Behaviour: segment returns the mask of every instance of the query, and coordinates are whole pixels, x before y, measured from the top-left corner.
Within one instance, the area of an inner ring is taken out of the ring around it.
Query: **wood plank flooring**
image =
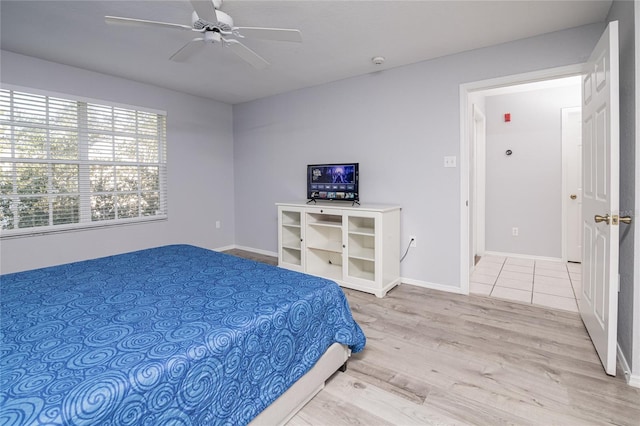
[[[303,425],[490,425],[506,424],[525,425],[640,425],[640,389],[627,386],[621,372],[614,378],[605,374],[578,314],[478,296],[463,296],[401,284],[382,299],[362,292],[344,289],[356,320],[362,327],[368,340],[364,351],[353,355],[345,373],[336,373],[327,383],[324,389],[303,408],[288,424],[292,426]],[[234,250],[233,254],[273,264],[278,262],[271,257]]]

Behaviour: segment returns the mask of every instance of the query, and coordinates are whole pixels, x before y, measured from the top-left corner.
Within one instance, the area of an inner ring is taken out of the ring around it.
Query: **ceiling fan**
[[[202,34],[188,42],[171,56],[170,60],[180,62],[186,60],[206,45],[219,44],[229,49],[239,57],[256,68],[265,69],[269,64],[266,60],[238,40],[246,37],[277,41],[302,42],[300,31],[296,29],[268,28],[258,27],[235,27],[231,16],[220,10],[223,0],[190,0],[193,9],[191,26],[187,25],[113,16],[105,16],[106,23],[111,24],[147,27],[158,27],[192,31]]]

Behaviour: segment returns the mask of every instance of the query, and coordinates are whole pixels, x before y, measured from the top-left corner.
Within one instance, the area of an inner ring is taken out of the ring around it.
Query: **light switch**
[[[445,156],[444,159],[444,167],[449,168],[455,168],[456,166],[456,156]]]

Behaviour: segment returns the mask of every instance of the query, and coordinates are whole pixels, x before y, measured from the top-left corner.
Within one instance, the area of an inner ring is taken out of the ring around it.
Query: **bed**
[[[352,316],[345,295],[335,282],[188,245],[172,245],[70,264],[0,276],[1,329],[0,366],[0,425],[23,425],[40,424],[79,425],[85,424],[142,425],[276,424],[287,421],[346,360],[350,353],[363,350],[366,338]]]

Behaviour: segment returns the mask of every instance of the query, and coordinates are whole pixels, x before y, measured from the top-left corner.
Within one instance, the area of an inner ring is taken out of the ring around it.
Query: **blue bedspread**
[[[328,347],[335,342],[346,344],[356,353],[364,348],[365,338],[360,328],[354,321],[343,291],[331,281],[191,246],[174,245],[54,267],[1,276],[0,425],[56,424],[147,425],[175,424],[179,425],[246,424],[311,368]]]

